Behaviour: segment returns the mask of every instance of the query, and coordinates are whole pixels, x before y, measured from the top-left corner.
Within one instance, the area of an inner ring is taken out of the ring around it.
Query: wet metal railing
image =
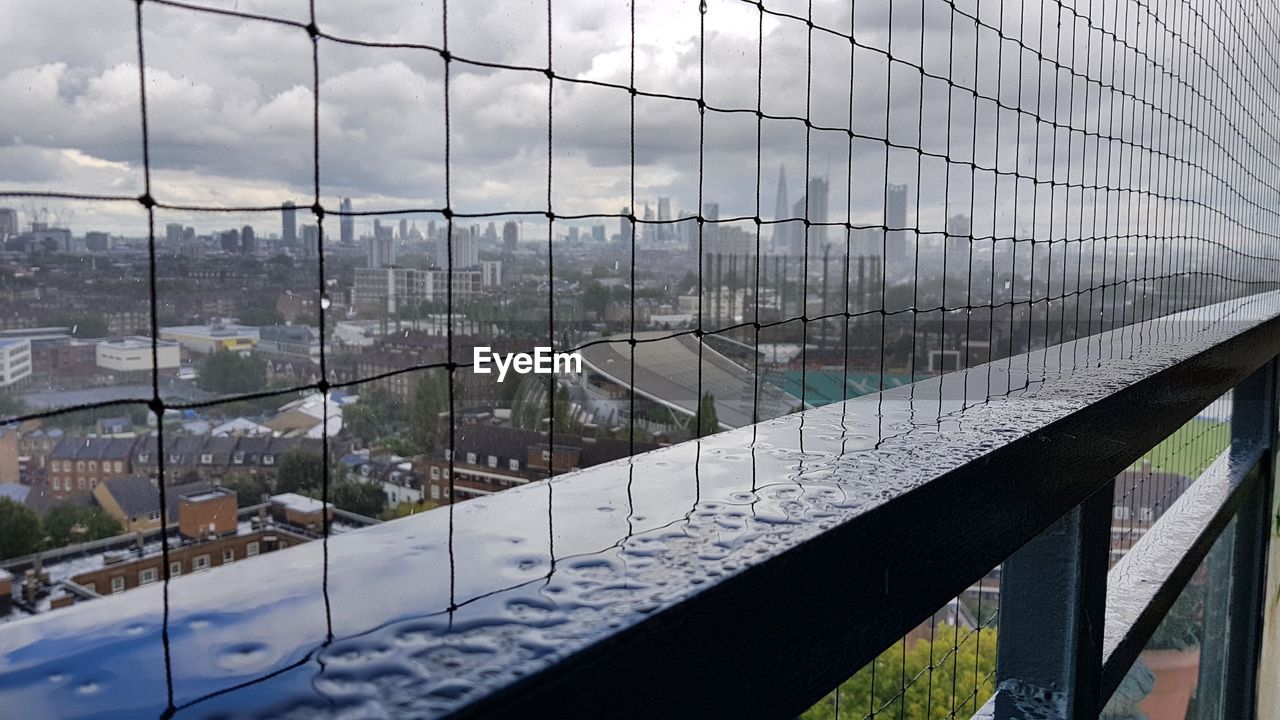
[[[1225,718],[1268,717],[1252,704],[1259,653],[1276,427],[1275,358],[1280,351],[1280,293],[1272,292],[1189,311],[872,395],[724,433],[335,537],[174,581],[166,605],[158,585],[0,627],[0,708],[21,708],[21,718],[160,717],[173,699],[174,717],[794,717],[1002,562],[997,691],[980,716],[1095,718],[1229,520],[1235,541],[1229,596],[1230,628],[1217,651],[1225,669],[1215,692]],[[1113,478],[1233,387],[1230,449],[1108,570]]]

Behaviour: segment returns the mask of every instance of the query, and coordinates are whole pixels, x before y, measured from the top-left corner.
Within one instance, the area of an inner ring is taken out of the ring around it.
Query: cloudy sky
[[[721,204],[720,216],[773,216],[778,168],[786,165],[792,203],[802,192],[805,171],[831,180],[829,221],[880,223],[885,181],[912,185],[908,222],[938,232],[949,214],[975,214],[974,234],[1096,235],[1106,206],[1111,234],[1126,224],[1152,232],[1197,218],[1246,234],[1276,228],[1276,192],[1261,180],[1275,175],[1275,67],[1258,28],[1241,20],[1249,12],[1203,0],[1147,6],[1095,0],[1025,2],[918,3],[860,0],[853,18],[847,0],[813,0],[812,21],[837,33],[809,32],[804,22],[764,12],[744,0],[708,0],[704,18],[696,0],[637,0],[634,75],[639,90],[693,98],[702,84],[708,105],[749,112],[705,114],[701,198]],[[213,206],[309,204],[313,190],[311,39],[298,27],[145,2],[143,8],[153,193],[161,202]],[[136,35],[132,0],[0,0],[0,189],[139,194],[143,188]],[[547,79],[540,71],[494,69],[457,61],[450,67],[451,204],[459,212],[512,212],[547,208],[548,92],[552,102],[551,201],[557,214],[614,213],[632,203],[629,94],[622,89]],[[319,46],[319,135],[323,202],[351,195],[360,211],[445,205],[444,60],[433,50],[365,47],[322,39]],[[695,210],[699,196],[699,116],[695,102],[639,96],[635,108],[635,198],[638,205],[669,195],[675,209]],[[552,66],[562,76],[628,86],[632,72],[630,7],[614,0],[557,0],[551,20]],[[548,65],[547,2],[465,0],[449,4],[449,51],[462,58],[539,69]],[[443,45],[441,0],[316,0],[316,23],[327,34],[352,40]],[[134,205],[36,202],[74,212],[73,229],[145,235],[144,217]],[[307,23],[306,0],[200,0],[202,5]],[[275,215],[164,213],[157,221],[185,221],[205,231],[251,222],[267,233],[279,231]],[[1134,189],[1147,195],[1046,187],[1033,195],[1031,179]],[[804,17],[808,2],[769,0],[766,9]],[[757,132],[757,77],[762,110],[768,115],[810,118],[817,130],[795,120],[765,119]],[[970,168],[969,163],[1024,175],[1016,190],[1014,177]]]

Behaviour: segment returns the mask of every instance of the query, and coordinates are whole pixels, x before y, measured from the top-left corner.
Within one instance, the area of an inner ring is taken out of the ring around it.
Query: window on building
[[[114,461],[114,471],[119,473],[124,471],[123,466],[123,461]]]
[[[201,464],[210,464],[213,462],[213,458],[212,454],[208,453],[201,453],[200,460]]]
[[[440,479],[440,468],[433,466],[430,471],[430,475],[432,479]]]
[[[511,459],[509,462],[509,469],[513,471],[518,471],[520,468],[519,460]]]
[[[550,451],[546,450],[542,450],[541,453],[542,460],[549,461],[551,457]]]
[[[157,568],[148,568],[139,572],[139,585],[147,585],[156,582],[157,578]]]
[[[149,520],[153,521],[157,521],[160,519],[160,515],[159,511],[149,513]]]
[[[246,557],[253,557],[259,555],[259,543],[256,541],[246,544]]]
[[[267,454],[263,456],[262,461],[264,465],[274,465],[274,455]]]
[[[97,464],[96,461],[88,461],[88,470],[91,471],[96,472],[97,468]]]
[[[56,491],[61,489],[61,483],[60,478],[54,477],[52,481],[52,488]]]
[[[466,462],[469,464],[476,464],[476,454],[469,451],[466,455]]]
[[[192,563],[193,567],[193,571],[199,571],[208,569],[210,565],[210,556],[207,554],[194,557]]]
[[[431,485],[431,497],[434,501],[440,499],[440,487],[437,485]]]
[[[244,460],[244,453],[238,451],[233,454],[233,464],[243,464]]]
[[[493,455],[488,455],[488,466],[495,469],[498,465],[498,458]]]
[[[147,463],[149,460],[149,453],[139,453],[138,458],[139,463]]]
[[[170,577],[179,577],[182,573],[182,565],[181,561],[175,561],[170,563],[169,571]]]
[[[227,564],[233,562],[235,559],[235,553],[233,548],[227,548],[222,551],[222,560],[223,564]]]
[[[123,592],[125,589],[125,579],[122,577],[115,577],[111,579],[111,590],[112,594],[117,594]]]
[[[84,461],[77,461],[76,464],[76,470],[80,471],[84,471],[85,465]]]
[[[82,477],[77,479],[78,487],[81,490],[85,489],[85,479]]]

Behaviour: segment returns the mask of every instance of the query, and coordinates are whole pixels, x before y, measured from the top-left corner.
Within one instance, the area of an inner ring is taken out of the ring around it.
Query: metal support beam
[[[1002,568],[1001,597],[1001,624],[998,646],[997,682],[999,687],[1037,688],[1039,696],[1056,698],[1053,704],[1062,709],[1064,720],[1095,720],[1101,706],[1099,689],[1114,485],[1111,481],[1009,558]]]
[[[1229,625],[1222,693],[1223,704],[1221,718],[1257,718],[1257,678],[1264,621],[1266,575],[1276,460],[1277,434],[1280,430],[1280,420],[1277,416],[1277,362],[1272,361],[1247,378],[1233,391],[1232,438],[1266,445],[1259,481],[1246,497],[1236,519],[1229,607]]]

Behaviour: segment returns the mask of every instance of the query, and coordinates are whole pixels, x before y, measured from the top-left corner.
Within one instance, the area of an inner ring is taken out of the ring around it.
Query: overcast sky
[[[1195,203],[1151,202],[1124,212],[1113,194],[1112,224],[1142,220],[1150,228],[1193,218],[1223,221],[1222,212],[1247,228],[1276,230],[1276,193],[1258,179],[1276,176],[1274,57],[1247,12],[1204,0],[1135,5],[1087,0],[1072,3],[958,2],[992,28],[981,28],[940,0],[894,3],[860,0],[851,19],[847,0],[814,0],[813,23],[857,36],[859,46],[830,33],[809,32],[803,22],[766,14],[743,0],[708,0],[703,37],[697,0],[641,0],[636,6],[635,85],[642,90],[696,98],[702,77],[708,104],[752,112],[705,115],[702,200],[721,204],[720,217],[756,214],[758,172],[760,214],[772,218],[778,168],[786,164],[791,203],[802,195],[805,172],[829,178],[831,221],[881,223],[885,178],[912,185],[908,222],[941,231],[946,214],[975,214],[974,234],[1008,234],[1031,227],[1040,235],[1089,235],[1106,197],[1081,190],[1036,193],[1023,181],[1015,208],[1014,179],[970,170],[968,162],[1075,184],[1105,184],[1191,198]],[[153,194],[164,202],[205,205],[310,204],[312,190],[311,39],[299,28],[148,3],[143,5]],[[134,3],[128,0],[0,0],[0,189],[136,194],[143,191]],[[321,40],[319,56],[322,197],[328,207],[349,195],[361,210],[445,205],[443,59],[430,50],[369,48]],[[540,211],[547,206],[547,78],[542,73],[490,69],[455,61],[451,66],[451,205],[460,212]],[[628,92],[557,81],[553,99],[552,203],[557,214],[615,213],[632,202]],[[699,121],[694,102],[641,97],[636,99],[635,198],[638,207],[669,195],[674,209],[696,210],[699,194]],[[629,6],[610,0],[557,0],[551,25],[556,74],[627,85],[631,72]],[[538,68],[547,66],[546,2],[468,0],[449,4],[449,49],[460,57]],[[442,45],[440,0],[317,0],[317,24],[327,33],[351,39]],[[927,77],[903,63],[916,64],[1002,102],[1091,133],[1114,134],[1201,167],[1146,152],[1098,151],[1098,139],[1053,128]],[[73,229],[145,235],[141,208],[127,205],[39,203],[74,212]],[[249,222],[265,233],[280,231],[275,215],[161,213],[158,222],[183,221],[205,232]],[[307,22],[305,0],[203,0],[205,5]],[[764,120],[757,152],[757,74],[766,114],[809,117],[815,125],[851,129],[866,140],[785,120]],[[770,0],[768,9],[805,16],[807,2]],[[1098,85],[1098,79],[1155,104],[1159,113]],[[958,164],[916,155],[914,148],[950,155]],[[1054,69],[1054,58],[1095,82]],[[1116,34],[1146,58],[1129,51],[1103,32]],[[885,133],[899,148],[886,153]]]

